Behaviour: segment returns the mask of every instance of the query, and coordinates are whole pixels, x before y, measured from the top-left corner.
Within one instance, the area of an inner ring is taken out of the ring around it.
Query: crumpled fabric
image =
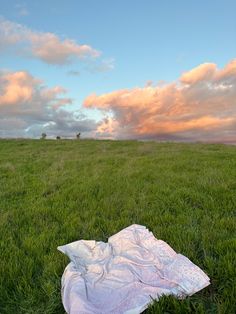
[[[183,298],[191,295],[202,289],[210,284],[210,280],[206,274],[186,257],[175,252],[166,242],[156,239],[153,234],[144,226],[134,224],[124,229],[109,238],[107,243],[90,240],[80,240],[63,246],[59,246],[58,249],[69,257],[71,262],[66,267],[61,281],[62,285],[62,302],[67,313],[72,314],[89,314],[93,313],[100,314],[137,314],[143,312],[153,299],[157,299],[163,295],[173,295],[179,298]]]

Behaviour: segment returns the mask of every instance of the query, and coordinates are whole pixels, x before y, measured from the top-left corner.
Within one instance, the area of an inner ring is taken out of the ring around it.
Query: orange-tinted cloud
[[[19,103],[30,101],[32,96],[32,91],[35,84],[37,84],[37,80],[36,80],[26,72],[20,71],[22,72],[9,73],[5,73],[7,74],[0,76],[0,80],[2,87],[2,91],[0,95],[0,106],[13,105]]]
[[[100,52],[88,45],[83,44],[83,45],[77,43],[71,39],[66,39],[62,40],[56,35],[52,33],[46,33],[33,31],[30,29],[20,24],[15,23],[2,18],[0,20],[0,51],[3,51],[11,47],[17,48],[17,52],[21,51],[21,53],[32,56],[41,60],[49,64],[63,65],[77,58],[82,59],[89,57],[95,58],[99,56]]]
[[[25,71],[11,72],[0,72],[0,137],[39,136],[43,131],[50,135],[55,136],[55,134],[63,136],[75,136],[75,133],[79,131],[83,133],[92,132],[96,127],[96,123],[88,119],[79,112],[68,112],[65,106],[72,104],[72,99],[66,96],[67,90],[60,86],[48,87],[43,85],[43,81],[33,77],[31,74]]]
[[[183,74],[180,79],[182,83],[191,84],[196,84],[194,83],[210,80],[213,78],[217,68],[216,69],[216,65],[212,63],[204,63],[193,69]]]
[[[84,100],[84,106],[88,108],[97,108],[104,112],[112,113],[111,117],[105,119],[97,129],[97,133],[101,136],[104,134],[118,138],[152,138],[196,140],[209,140],[216,141],[220,138],[231,139],[236,139],[236,60],[233,60],[222,69],[218,69],[216,64],[210,63],[203,64],[183,74],[177,82],[159,86],[148,85],[142,88],[124,89],[101,95],[92,94]]]

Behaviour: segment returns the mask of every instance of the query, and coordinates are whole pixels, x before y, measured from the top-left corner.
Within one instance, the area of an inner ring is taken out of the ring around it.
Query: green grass
[[[198,293],[184,300],[178,300],[171,297],[165,297],[151,306],[145,313],[235,313],[236,304],[235,277],[235,256],[236,242],[235,238],[236,180],[236,146],[122,141],[62,140],[58,141],[28,140],[1,140],[0,146],[0,313],[30,313],[39,314],[64,313],[60,293],[60,279],[64,269],[68,262],[68,258],[57,251],[57,246],[81,239],[93,239],[106,241],[108,237],[133,223],[145,225],[152,231],[156,237],[167,242],[177,251],[185,255],[205,271],[211,279],[211,285]]]

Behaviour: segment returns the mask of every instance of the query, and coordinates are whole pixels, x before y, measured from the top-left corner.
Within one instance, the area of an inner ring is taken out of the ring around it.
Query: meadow
[[[57,250],[57,246],[81,239],[92,239],[106,241],[108,237],[133,223],[145,225],[159,238],[170,244],[172,248],[186,256],[205,271],[211,279],[211,285],[194,295],[183,300],[165,297],[148,308],[144,313],[235,313],[236,306],[235,265],[236,241],[235,237],[236,223],[235,217],[236,201],[236,146],[209,144],[158,143],[152,142],[123,141],[63,140],[0,140],[0,314],[18,313],[39,314],[64,314],[60,293],[60,281],[63,271],[69,260]]]

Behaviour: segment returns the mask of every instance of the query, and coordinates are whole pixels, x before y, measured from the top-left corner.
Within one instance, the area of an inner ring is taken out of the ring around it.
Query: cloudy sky
[[[143,139],[220,142],[236,142],[236,1],[232,0],[187,1],[131,0],[112,1],[108,0],[58,0],[24,1],[0,0],[0,137],[39,137],[45,131],[49,137],[74,137],[77,132],[81,132],[83,137],[122,139]]]

